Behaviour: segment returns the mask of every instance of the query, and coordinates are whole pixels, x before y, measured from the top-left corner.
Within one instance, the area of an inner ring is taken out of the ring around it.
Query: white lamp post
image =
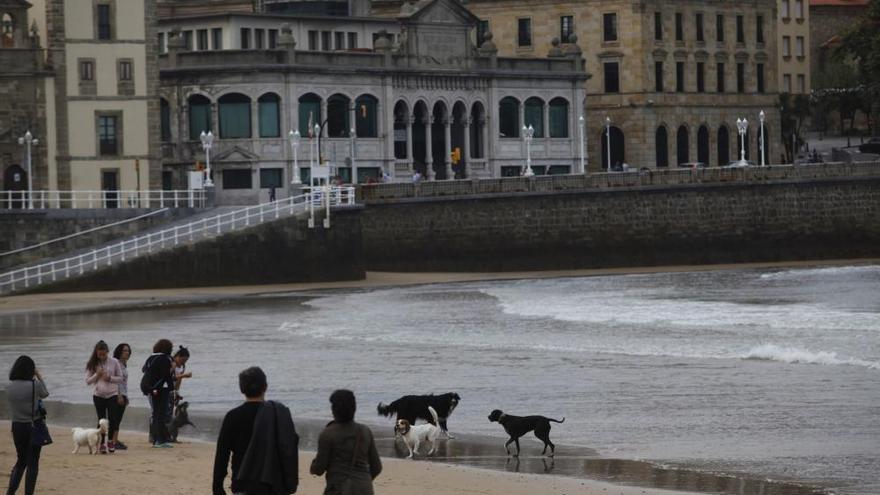
[[[532,125],[530,125],[527,127],[523,126],[522,131],[524,140],[526,144],[527,159],[526,164],[526,168],[522,176],[529,177],[535,176],[531,166],[531,162],[530,147],[534,134],[534,129]]]
[[[762,109],[759,114],[760,126],[760,138],[761,160],[761,166],[766,166],[766,152],[765,148],[766,144],[764,138],[764,129],[765,117],[765,113]]]
[[[209,130],[206,134],[203,130],[199,137],[206,155],[206,178],[204,182],[204,187],[213,187],[213,182],[211,176],[210,155],[214,138],[213,134]]]
[[[585,129],[585,120],[583,116],[580,116],[578,121],[579,123],[579,144],[580,164],[582,173],[586,174],[586,154]]]
[[[741,145],[741,158],[739,164],[741,166],[747,166],[748,164],[746,160],[745,149],[745,141],[749,123],[748,123],[747,119],[737,119],[737,126],[740,137]]]
[[[315,124],[313,128],[314,135],[316,139],[316,152],[315,165],[318,166],[322,165],[320,145],[320,136],[321,128],[319,124]]]
[[[18,137],[18,143],[21,145],[26,145],[27,174],[28,182],[28,208],[33,210],[33,189],[32,166],[32,158],[31,147],[38,144],[38,140],[32,137],[33,136],[28,129],[23,137]]]
[[[289,132],[289,138],[293,153],[293,168],[291,184],[294,185],[301,185],[301,180],[298,165],[298,149],[300,145],[301,136],[298,130]]]
[[[611,125],[612,121],[611,121],[610,117],[606,116],[605,122],[606,126],[606,135],[607,157],[607,171],[610,173],[612,169],[611,156],[611,138],[610,140]]]
[[[356,153],[356,146],[355,142],[356,138],[356,129],[351,127],[350,132],[350,154],[352,178],[351,183],[356,185],[357,181],[357,170],[355,161]]]

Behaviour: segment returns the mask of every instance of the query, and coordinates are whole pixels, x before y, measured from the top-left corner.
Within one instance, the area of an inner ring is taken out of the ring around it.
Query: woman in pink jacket
[[[86,366],[86,383],[93,388],[93,399],[98,419],[107,419],[109,423],[109,429],[107,437],[102,436],[100,451],[103,454],[115,452],[114,441],[106,442],[106,438],[113,438],[120,421],[118,398],[119,384],[123,382],[124,378],[121,364],[115,359],[109,356],[109,347],[103,340],[97,343]]]

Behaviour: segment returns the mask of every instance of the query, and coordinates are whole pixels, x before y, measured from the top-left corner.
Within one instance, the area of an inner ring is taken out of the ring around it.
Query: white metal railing
[[[60,237],[28,246],[5,252],[0,253],[0,258],[40,248],[45,246],[79,237],[103,230],[105,230],[151,217],[169,211],[168,207],[151,211],[145,214],[115,222],[84,230]]]
[[[206,206],[206,196],[204,190],[121,190],[109,191],[75,190],[66,191],[50,190],[38,190],[29,195],[27,191],[6,191],[0,192],[0,209],[46,209],[69,208],[152,208],[179,207],[202,208]]]
[[[355,204],[355,187],[332,187],[329,194],[325,194],[326,188],[268,203],[252,206],[183,224],[156,232],[137,236],[75,256],[56,260],[0,274],[0,294],[7,294],[19,290],[33,288],[48,283],[71,278],[146,254],[213,237],[305,211],[311,206],[311,210],[319,210],[324,207],[338,206]]]

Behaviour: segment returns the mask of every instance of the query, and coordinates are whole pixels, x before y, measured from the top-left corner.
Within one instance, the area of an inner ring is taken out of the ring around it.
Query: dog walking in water
[[[563,423],[565,419],[557,420],[541,416],[529,416],[523,417],[508,415],[497,409],[492,411],[488,417],[490,422],[497,422],[503,426],[510,438],[505,445],[505,449],[510,456],[509,445],[515,442],[516,446],[516,453],[513,457],[518,457],[520,452],[519,438],[530,431],[534,431],[535,436],[544,443],[544,449],[542,455],[546,453],[548,446],[551,450],[550,457],[555,456],[555,445],[549,440],[549,435],[551,428],[550,422]]]
[[[430,456],[435,452],[437,439],[441,429],[436,425],[439,421],[437,413],[433,407],[429,406],[427,407],[433,418],[433,424],[429,423],[420,425],[411,425],[407,419],[399,419],[396,424],[395,429],[395,434],[401,435],[409,451],[408,459],[412,459],[414,454],[418,452],[419,447],[422,442],[430,443],[430,449],[426,455]]]

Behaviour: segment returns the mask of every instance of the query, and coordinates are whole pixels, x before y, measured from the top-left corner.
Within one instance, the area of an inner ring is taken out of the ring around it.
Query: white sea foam
[[[811,277],[820,277],[829,278],[841,275],[880,273],[880,266],[876,265],[865,265],[863,266],[846,266],[791,269],[760,274],[760,278],[766,280],[773,280],[778,279],[782,280],[797,279]]]
[[[880,369],[880,362],[873,362],[856,358],[845,358],[832,351],[822,351],[814,352],[793,347],[784,347],[771,344],[764,344],[753,348],[741,356],[744,359],[764,360],[798,364],[841,365],[861,366],[871,369]]]

